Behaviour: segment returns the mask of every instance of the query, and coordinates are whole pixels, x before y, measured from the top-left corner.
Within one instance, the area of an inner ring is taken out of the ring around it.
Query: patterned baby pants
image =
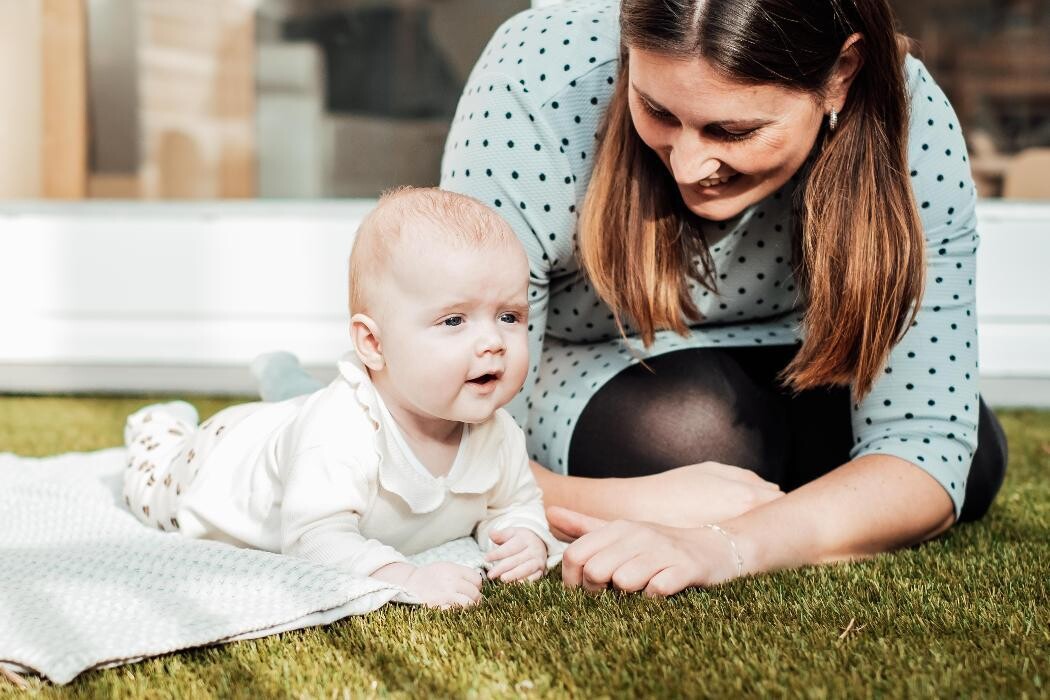
[[[181,495],[193,481],[202,461],[201,439],[205,431],[197,429],[198,417],[195,407],[185,402],[178,401],[170,403],[150,405],[132,414],[126,421],[124,437],[129,454],[123,481],[124,502],[141,522],[164,531],[176,531],[180,528],[175,516]]]

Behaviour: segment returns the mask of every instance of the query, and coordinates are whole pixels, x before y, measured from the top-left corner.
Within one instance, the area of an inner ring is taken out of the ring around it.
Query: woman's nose
[[[710,149],[706,148],[692,136],[683,134],[684,138],[680,138],[677,144],[672,148],[669,159],[672,172],[676,181],[683,185],[691,185],[714,175],[722,166],[721,161],[710,153]]]

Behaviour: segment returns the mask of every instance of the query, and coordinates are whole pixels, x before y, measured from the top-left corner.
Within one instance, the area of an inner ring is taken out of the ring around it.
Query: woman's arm
[[[752,471],[714,462],[708,462],[685,466],[654,475],[630,478],[585,478],[555,474],[536,462],[530,462],[532,472],[543,493],[544,503],[548,506],[558,506],[605,520],[625,519],[652,522],[678,527],[690,527],[734,517],[783,496],[778,486],[762,479]]]
[[[779,499],[721,524],[737,538],[746,572],[761,572],[866,557],[922,542],[941,534],[955,522],[952,499],[940,484],[926,472],[903,459],[887,455],[867,455],[857,458]]]
[[[670,595],[690,586],[714,585],[741,575],[865,557],[930,539],[947,529],[955,521],[952,500],[935,479],[910,463],[892,456],[868,455],[857,459],[782,497],[719,524],[727,536],[709,528],[674,528],[650,523],[621,521],[609,523],[569,511],[552,509],[549,514],[552,526],[578,539],[566,549],[563,559],[563,579],[568,586],[581,585],[592,591],[611,585],[625,591],[644,591],[653,595]],[[738,571],[736,552],[742,561]]]

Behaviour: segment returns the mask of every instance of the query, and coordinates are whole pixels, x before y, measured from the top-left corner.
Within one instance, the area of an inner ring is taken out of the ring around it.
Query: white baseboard
[[[332,376],[334,361],[347,349],[346,262],[358,222],[375,202],[369,200],[172,203],[0,203],[0,392],[189,392],[252,394],[255,388],[246,366],[257,353],[278,349],[293,351],[322,379]],[[983,392],[996,405],[1050,405],[1050,277],[1044,268],[1050,260],[1050,203],[981,202],[978,208],[982,241],[979,256],[978,312]]]

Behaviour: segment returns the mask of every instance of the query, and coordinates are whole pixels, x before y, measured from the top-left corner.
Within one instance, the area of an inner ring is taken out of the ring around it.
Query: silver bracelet
[[[731,548],[737,564],[737,577],[742,576],[743,570],[743,559],[733,538],[725,529],[716,524],[710,523],[700,526],[703,528],[711,529],[724,537],[728,542]]]

